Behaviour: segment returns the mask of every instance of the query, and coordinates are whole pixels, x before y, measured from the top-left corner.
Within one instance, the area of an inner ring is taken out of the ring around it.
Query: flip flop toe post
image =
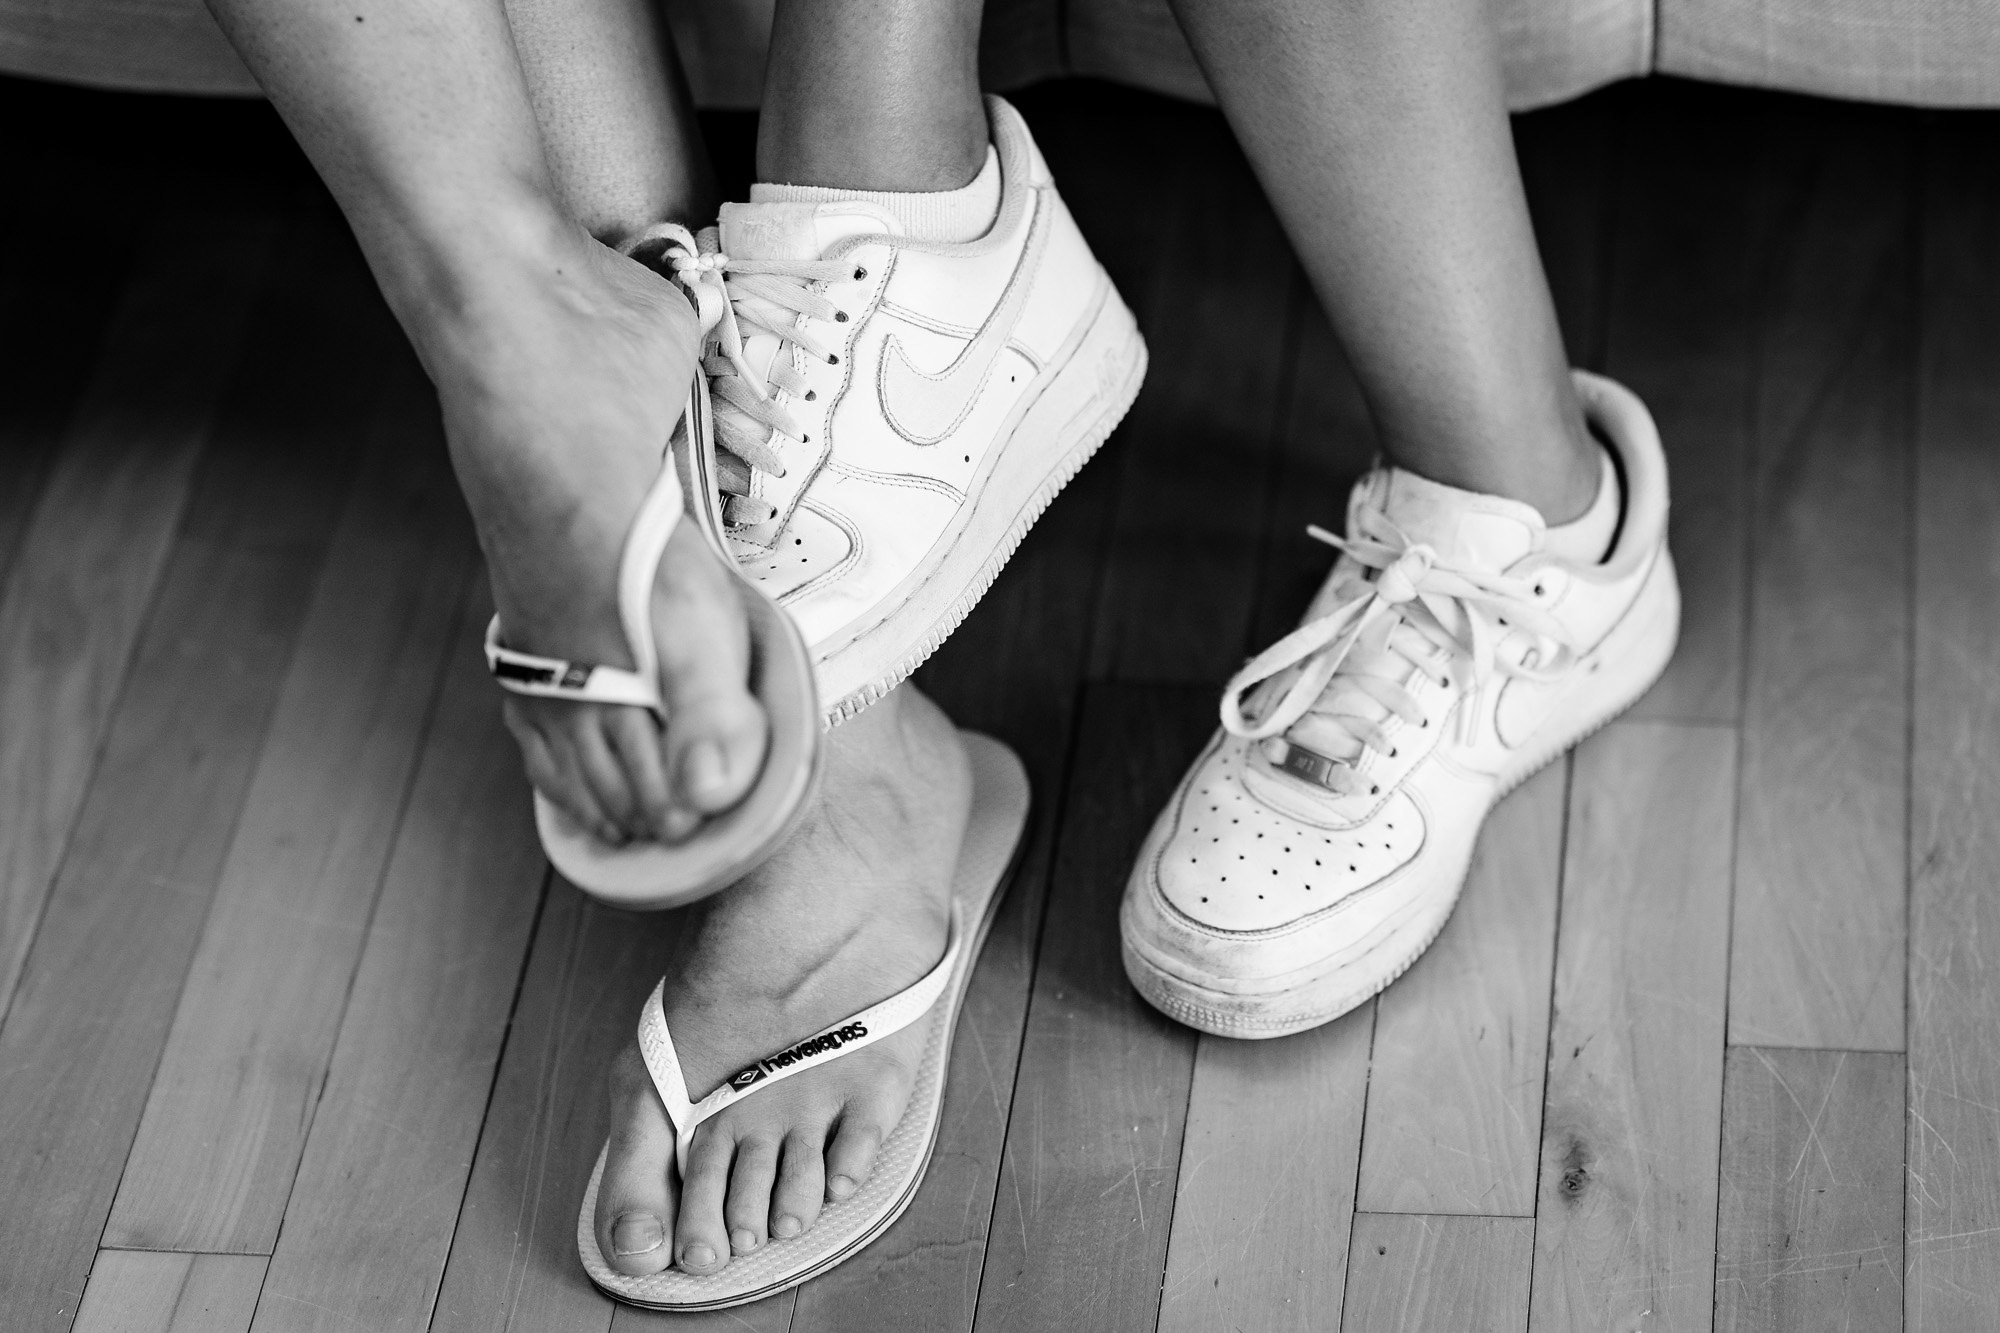
[[[640,1048],[676,1135],[676,1167],[684,1170],[689,1142],[702,1121],[785,1078],[834,1060],[914,1024],[928,1025],[924,1049],[905,1113],[881,1145],[871,1176],[848,1198],[827,1204],[812,1227],[793,1238],[774,1238],[748,1255],[733,1257],[720,1272],[700,1277],[675,1268],[641,1278],[612,1270],[599,1251],[594,1228],[595,1205],[606,1161],[601,1151],[578,1217],[577,1241],[582,1262],[595,1285],[621,1301],[656,1310],[693,1311],[739,1305],[771,1296],[829,1270],[875,1240],[908,1208],[925,1173],[939,1132],[953,1031],[976,961],[1020,849],[1029,807],[1028,782],[1018,759],[1003,745],[983,735],[964,733],[975,777],[972,813],[954,875],[950,935],[944,956],[928,975],[896,995],[745,1067],[697,1103],[690,1100],[656,987],[641,1013]]]

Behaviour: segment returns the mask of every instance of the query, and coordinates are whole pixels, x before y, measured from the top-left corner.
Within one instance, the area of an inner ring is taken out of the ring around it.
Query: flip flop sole
[[[772,1240],[752,1254],[735,1258],[718,1274],[700,1277],[674,1269],[640,1279],[615,1272],[600,1257],[594,1228],[595,1202],[606,1162],[601,1150],[579,1213],[577,1239],[580,1258],[592,1281],[613,1298],[648,1309],[694,1311],[741,1305],[781,1292],[833,1268],[878,1238],[910,1205],[927,1169],[940,1128],[952,1037],[975,964],[1022,848],[1030,801],[1029,784],[1019,760],[1003,743],[976,733],[963,733],[974,776],[972,810],[954,877],[954,900],[962,920],[977,923],[970,948],[963,950],[940,1001],[922,1021],[931,1024],[911,1095],[902,1118],[881,1145],[872,1174],[849,1199],[827,1205],[813,1227],[795,1238]]]

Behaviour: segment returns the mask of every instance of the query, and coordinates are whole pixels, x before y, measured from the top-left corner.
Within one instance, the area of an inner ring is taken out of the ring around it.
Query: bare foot
[[[558,227],[429,306],[414,323],[420,352],[438,386],[453,457],[488,560],[496,603],[509,647],[541,655],[631,668],[634,664],[616,610],[617,571],[626,534],[660,467],[663,448],[681,413],[697,360],[698,324],[687,301],[666,279],[571,228]],[[746,795],[762,762],[767,720],[748,688],[748,630],[728,572],[691,526],[678,527],[659,568],[653,612],[668,728],[642,709],[509,696],[505,708],[534,785],[607,841],[680,839]]]
[[[800,833],[760,871],[697,907],[678,956],[668,961],[664,1008],[692,1097],[698,1100],[746,1063],[905,989],[936,965],[946,946],[952,877],[971,802],[971,774],[958,732],[939,709],[906,684],[828,736],[824,796]],[[686,1182],[675,1182],[673,1134],[635,1044],[624,1049],[610,1072],[612,1133],[594,1221],[602,1255],[619,1272],[644,1276],[675,1264],[695,1274],[713,1273],[737,1256],[811,1227],[825,1201],[846,1198],[868,1177],[877,1148],[904,1113],[926,1036],[919,1022],[886,1039],[768,1087],[703,1123],[692,1141]]]

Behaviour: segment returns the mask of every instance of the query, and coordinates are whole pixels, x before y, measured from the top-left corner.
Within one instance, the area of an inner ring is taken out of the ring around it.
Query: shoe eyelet
[[[835,315],[835,321],[843,323],[849,322],[849,315],[844,311],[837,311]]]
[[[816,401],[816,391],[812,390],[808,390],[804,396],[804,401]]]
[[[1370,794],[1375,795],[1379,794],[1379,785],[1375,785],[1370,787]]]
[[[831,365],[835,365],[839,364],[839,359],[837,355],[833,354],[829,354],[827,358],[827,364]]]
[[[865,267],[857,266],[852,277],[854,281],[862,281],[867,278],[868,272]]]

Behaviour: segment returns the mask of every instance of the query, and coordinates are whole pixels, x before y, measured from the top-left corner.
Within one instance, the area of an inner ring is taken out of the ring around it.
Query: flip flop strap
[[[489,670],[502,687],[522,695],[643,707],[665,716],[658,685],[657,654],[651,626],[651,596],[660,561],[684,511],[684,494],[670,448],[657,478],[644,499],[628,533],[620,561],[618,599],[621,622],[635,666],[632,670],[527,654],[504,646],[499,615],[490,620],[484,640]],[[682,429],[699,432],[707,410],[706,387],[698,373],[682,416]]]
[[[638,1032],[640,1049],[675,1133],[676,1165],[684,1177],[690,1143],[699,1125],[744,1097],[785,1078],[871,1044],[902,1030],[931,1009],[948,983],[962,945],[963,933],[958,913],[954,907],[948,945],[938,964],[925,976],[905,990],[785,1049],[772,1053],[738,1071],[698,1103],[691,1102],[662,1006],[664,979],[655,986],[642,1011]]]

